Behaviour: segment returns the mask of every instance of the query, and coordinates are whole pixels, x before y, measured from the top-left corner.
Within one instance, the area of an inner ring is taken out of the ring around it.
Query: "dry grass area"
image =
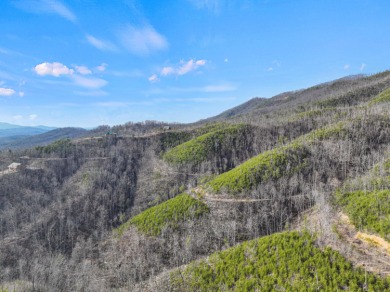
[[[378,236],[360,232],[357,232],[356,236],[354,237],[356,238],[366,242],[371,245],[378,248],[382,249],[388,254],[390,254],[390,243]]]
[[[382,276],[390,276],[390,243],[378,236],[357,231],[347,215],[341,212],[334,212],[330,206],[321,205],[324,206],[320,209],[316,206],[300,215],[291,227],[294,230],[308,230],[317,235],[319,246],[328,246],[335,250],[339,251],[342,255],[352,262],[354,266],[361,267],[367,271],[375,273]]]

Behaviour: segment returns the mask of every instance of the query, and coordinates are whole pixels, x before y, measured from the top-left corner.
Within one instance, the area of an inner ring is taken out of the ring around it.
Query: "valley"
[[[284,291],[390,291],[390,71],[385,71],[374,75],[340,79],[297,91],[283,93],[268,99],[256,98],[214,117],[191,124],[170,124],[157,122],[131,123],[110,127],[105,126],[89,131],[77,129],[74,136],[39,145],[11,148],[0,151],[0,291]],[[12,172],[6,169],[13,162],[20,162],[24,167]]]

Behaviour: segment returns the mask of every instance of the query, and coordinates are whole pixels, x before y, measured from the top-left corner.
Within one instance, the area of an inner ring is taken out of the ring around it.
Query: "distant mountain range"
[[[41,145],[45,145],[56,140],[64,138],[76,138],[85,135],[88,131],[84,129],[80,128],[73,128],[69,127],[65,128],[59,128],[44,126],[36,126],[32,127],[22,126],[6,123],[0,123],[0,149],[11,148],[26,148]]]
[[[38,129],[48,131],[55,129],[57,128],[55,127],[50,127],[41,125],[37,126],[29,127],[31,126],[23,126],[12,124],[1,122],[0,123],[0,131],[14,129]]]

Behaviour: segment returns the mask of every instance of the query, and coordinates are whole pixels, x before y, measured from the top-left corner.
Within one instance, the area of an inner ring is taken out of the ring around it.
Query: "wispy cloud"
[[[350,67],[350,65],[348,64],[346,64],[342,67],[346,70],[348,70]]]
[[[170,66],[165,67],[161,70],[160,74],[161,76],[176,75],[184,75],[188,73],[196,70],[200,67],[204,66],[206,64],[206,60],[197,60],[191,59],[188,61],[181,61],[179,65],[174,67]]]
[[[9,51],[5,49],[0,47],[0,53],[3,54],[9,55],[11,53]]]
[[[38,117],[38,115],[34,114],[32,114],[28,116],[29,120],[36,120]]]
[[[58,77],[62,75],[72,75],[74,72],[74,70],[69,68],[61,63],[57,62],[50,63],[46,62],[39,64],[34,67],[34,71],[39,75],[42,76],[49,75],[53,76]]]
[[[12,50],[7,49],[2,47],[0,47],[0,54],[2,54],[12,56],[12,55],[17,56],[25,56],[25,55],[19,52]]]
[[[90,77],[85,77],[78,75],[74,75],[73,74],[72,79],[75,83],[77,85],[88,88],[93,89],[97,89],[105,86],[109,83],[105,80],[100,78]]]
[[[20,77],[16,75],[12,74],[11,73],[0,70],[0,78],[7,80],[14,81],[20,80]]]
[[[117,51],[117,47],[112,43],[108,41],[99,39],[91,35],[86,35],[86,38],[89,43],[96,48],[102,51],[113,51],[113,52]]]
[[[221,9],[222,3],[224,1],[220,0],[188,0],[195,8],[200,9],[206,9],[211,11],[215,13],[219,13]]]
[[[141,56],[145,56],[157,51],[163,50],[168,48],[168,42],[165,37],[156,31],[151,25],[147,25],[142,27],[137,27],[130,25],[126,25],[118,34],[119,39],[124,47],[133,54]]]
[[[13,120],[18,121],[23,119],[23,116],[21,115],[14,115],[12,118]]]
[[[360,67],[360,71],[362,71],[366,68],[366,64],[364,63],[362,63]]]
[[[4,88],[0,87],[0,96],[11,96],[15,94],[15,90],[14,90],[10,88]]]
[[[87,91],[77,91],[73,92],[77,95],[84,96],[107,96],[108,94],[108,93],[102,90],[98,89],[97,90]]]
[[[186,102],[205,103],[209,103],[222,102],[231,101],[236,99],[236,97],[196,97],[192,98],[157,98],[152,101],[157,104],[162,103],[174,103],[181,102],[185,103]]]
[[[233,84],[229,83],[224,83],[220,84],[213,84],[204,86],[194,87],[175,87],[157,88],[153,88],[142,92],[147,96],[154,95],[160,95],[164,94],[166,95],[176,93],[190,93],[194,92],[205,93],[212,93],[231,92],[237,90],[237,86]]]
[[[145,77],[145,75],[142,71],[137,69],[132,69],[134,70],[122,71],[114,70],[110,70],[106,73],[109,75],[116,76],[114,77],[134,78],[138,78]]]
[[[32,114],[24,116],[19,114],[17,115],[12,116],[12,120],[17,121],[26,120],[33,121],[37,119],[38,119],[39,116],[36,114]]]
[[[88,67],[84,66],[78,66],[76,65],[75,67],[76,71],[82,75],[87,75],[92,74],[92,72]]]
[[[273,60],[272,63],[273,64],[266,69],[267,72],[271,72],[275,70],[276,70],[282,66],[281,62],[277,60]]]
[[[155,83],[159,81],[159,79],[157,75],[155,74],[151,75],[148,79],[151,83]]]
[[[96,70],[100,72],[104,72],[106,69],[108,65],[106,63],[102,63],[102,64],[96,67]]]
[[[178,92],[197,92],[210,93],[225,92],[229,92],[234,91],[238,88],[236,86],[232,84],[227,83],[225,84],[210,85],[199,87],[193,87],[183,88],[173,87],[169,88],[170,90]]]
[[[16,7],[31,13],[44,14],[44,13],[49,14],[55,14],[68,20],[72,22],[76,22],[77,18],[73,12],[66,6],[61,2],[57,0],[19,0],[13,2]]]

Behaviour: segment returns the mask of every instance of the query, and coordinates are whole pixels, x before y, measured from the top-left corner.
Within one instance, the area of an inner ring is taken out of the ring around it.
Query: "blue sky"
[[[269,97],[285,91],[299,89],[352,74],[370,74],[390,69],[390,0],[294,0],[174,0],[170,1],[104,0],[1,0],[0,5],[0,121],[24,125],[74,126],[91,127],[103,124],[113,125],[132,121],[155,120],[174,122],[191,122],[214,115],[244,102],[253,97]]]

